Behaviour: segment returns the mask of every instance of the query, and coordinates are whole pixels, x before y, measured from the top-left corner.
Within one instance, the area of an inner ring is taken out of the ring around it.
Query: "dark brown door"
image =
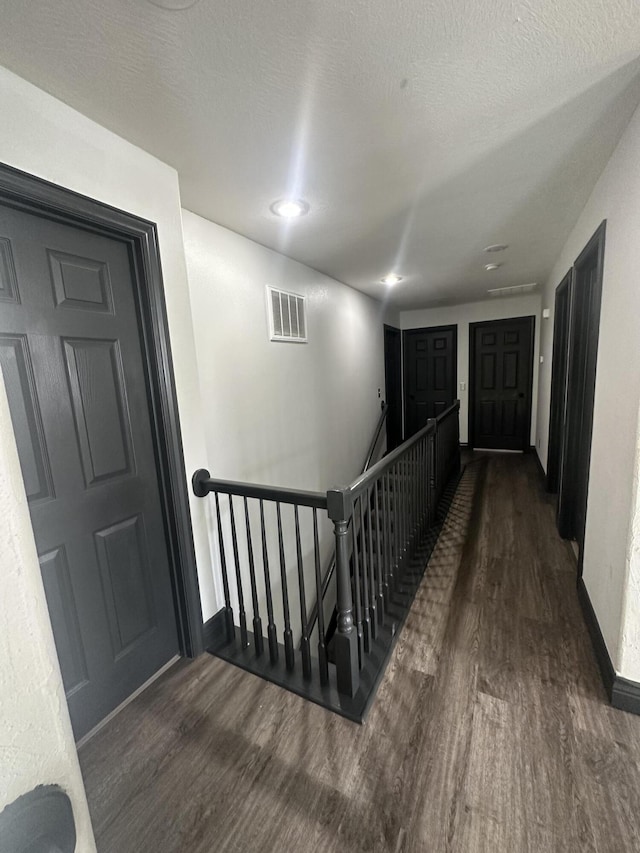
[[[470,442],[473,447],[522,451],[529,447],[530,435],[534,317],[512,319],[470,324]]]
[[[388,409],[386,421],[387,441],[387,451],[392,450],[402,442],[402,366],[401,333],[398,329],[385,325],[384,330],[385,387],[385,398]]]
[[[405,413],[405,439],[409,438],[426,425],[428,419],[435,417],[453,403],[456,398],[457,370],[457,326],[447,326],[408,330],[404,332]]]
[[[547,469],[547,490],[552,493],[557,493],[559,485],[560,473],[562,465],[562,447],[566,412],[567,378],[569,350],[570,308],[572,274],[569,272],[558,286],[555,295],[553,346],[549,434]]]
[[[141,351],[128,244],[23,212],[0,207],[0,356],[62,674],[76,738],[83,736],[178,652],[175,614],[150,422],[147,385]]]
[[[558,529],[563,537],[577,540],[580,547],[580,573],[581,569],[586,515],[592,434],[603,268],[605,223],[603,223],[575,262],[571,306],[570,348],[568,374],[566,427],[564,433],[562,467],[560,477],[558,512]]]

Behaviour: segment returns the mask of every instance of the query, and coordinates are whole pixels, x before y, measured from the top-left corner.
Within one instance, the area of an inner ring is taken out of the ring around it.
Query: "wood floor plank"
[[[430,563],[365,725],[361,727],[211,656],[177,664],[119,714],[79,752],[100,853],[205,853],[373,851],[384,853],[633,853],[640,851],[640,719],[608,706],[575,591],[575,557],[555,531],[553,507],[531,456],[474,453],[469,460]]]

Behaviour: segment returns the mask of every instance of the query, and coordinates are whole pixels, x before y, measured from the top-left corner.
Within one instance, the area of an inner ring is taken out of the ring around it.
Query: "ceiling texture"
[[[403,309],[486,297],[487,289],[544,281],[580,211],[640,99],[640,3],[629,0],[346,0],[199,0],[184,10],[166,10],[146,0],[3,0],[0,30],[0,63],[177,169],[184,207],[379,298],[387,298]],[[270,213],[272,201],[286,197],[302,198],[311,206],[307,216],[287,223]],[[379,279],[392,270],[404,279],[390,291]],[[510,245],[501,255],[485,255],[482,248],[498,242]],[[489,274],[483,264],[495,260],[503,266]]]

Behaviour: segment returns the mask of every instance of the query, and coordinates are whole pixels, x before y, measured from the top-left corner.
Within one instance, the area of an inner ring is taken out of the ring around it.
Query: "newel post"
[[[336,546],[337,619],[337,629],[334,640],[335,644],[335,659],[337,674],[337,685],[339,693],[354,696],[359,686],[359,663],[357,635],[353,617],[353,605],[348,546],[348,527],[353,511],[353,503],[350,491],[346,489],[334,489],[327,493],[327,506],[329,518],[333,521]]]

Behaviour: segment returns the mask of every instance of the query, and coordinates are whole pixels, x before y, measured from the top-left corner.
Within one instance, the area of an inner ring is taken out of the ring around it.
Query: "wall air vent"
[[[274,341],[307,343],[306,304],[306,297],[267,286],[267,298],[270,333],[270,339]]]
[[[492,297],[506,297],[518,295],[532,291],[538,286],[537,283],[528,283],[526,284],[490,289],[486,292]]]

